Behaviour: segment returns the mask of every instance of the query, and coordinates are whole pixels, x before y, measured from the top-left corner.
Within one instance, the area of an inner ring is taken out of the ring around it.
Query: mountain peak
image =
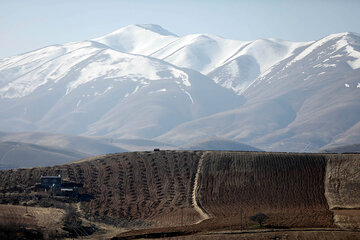
[[[149,55],[156,50],[168,44],[178,37],[176,35],[171,33],[165,29],[158,25],[152,24],[138,24],[136,25],[129,25],[116,30],[110,33],[100,37],[92,40],[108,46],[119,51],[138,54],[140,53],[143,55]]]
[[[155,24],[136,24],[135,26],[157,33],[161,35],[168,36],[176,36],[176,37],[178,36],[174,34],[163,28],[159,25]]]
[[[149,31],[153,33],[158,34],[162,36],[171,36],[178,37],[178,36],[161,27],[160,25],[152,24],[134,24],[132,25],[128,25],[124,27],[118,29],[104,36],[100,37],[101,38],[109,36],[117,36],[120,34],[124,34],[134,33],[138,34],[145,30],[145,31]]]
[[[354,32],[339,32],[341,33],[337,33],[331,34],[319,40],[320,41],[324,39],[326,41],[336,39],[347,37],[348,38],[360,37],[360,35]]]

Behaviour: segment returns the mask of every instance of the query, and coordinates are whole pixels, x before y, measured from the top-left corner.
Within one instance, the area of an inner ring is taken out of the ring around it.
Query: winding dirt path
[[[197,224],[205,220],[211,218],[201,206],[199,206],[197,198],[197,194],[199,186],[199,177],[201,169],[203,163],[204,157],[208,152],[204,152],[200,158],[198,164],[196,173],[194,181],[193,191],[192,192],[192,200],[194,209],[198,212],[201,218],[200,220],[195,223]]]

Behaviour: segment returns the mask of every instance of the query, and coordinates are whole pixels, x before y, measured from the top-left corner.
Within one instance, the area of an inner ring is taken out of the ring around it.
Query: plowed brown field
[[[248,221],[249,217],[259,212],[265,213],[269,218],[267,223],[276,226],[299,227],[331,227],[333,220],[332,213],[329,209],[324,194],[324,181],[326,162],[325,156],[315,155],[272,153],[253,153],[211,152],[206,154],[200,177],[200,184],[201,188],[199,193],[201,205],[215,218],[237,218],[240,226],[241,217],[244,225],[255,224]]]

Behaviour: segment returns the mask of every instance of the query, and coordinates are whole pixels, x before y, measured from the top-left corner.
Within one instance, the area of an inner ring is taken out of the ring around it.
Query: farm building
[[[62,183],[60,174],[57,176],[41,176],[41,187],[46,188],[60,188]]]
[[[62,179],[61,175],[55,176],[43,176],[42,174],[41,179],[41,183],[39,183],[34,186],[39,189],[47,189],[51,189],[51,192],[52,196],[57,196],[74,197],[78,197],[79,193],[78,192],[79,188],[82,188],[83,185],[80,183],[70,182],[66,181],[62,181]]]
[[[69,197],[77,197],[78,195],[78,188],[76,187],[71,187],[67,188],[62,188],[60,189],[60,193],[55,194],[57,195]]]

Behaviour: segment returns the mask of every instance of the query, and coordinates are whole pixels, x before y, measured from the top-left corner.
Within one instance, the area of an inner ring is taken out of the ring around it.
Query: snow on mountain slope
[[[167,72],[180,80],[181,84],[188,86],[190,85],[186,75],[182,71],[167,65],[150,59],[145,57],[131,55],[112,50],[93,42],[84,42],[82,43],[68,44],[62,47],[48,47],[39,53],[37,52],[32,53],[33,56],[25,57],[26,61],[11,58],[8,62],[4,60],[0,66],[0,73],[3,79],[14,79],[13,81],[3,82],[0,89],[0,96],[4,98],[15,98],[27,96],[43,85],[51,86],[46,90],[52,91],[51,84],[56,84],[60,80],[70,76],[73,78],[67,83],[66,90],[66,95],[80,86],[88,83],[100,78],[110,79],[117,78],[117,82],[130,75],[135,82],[139,81],[143,84],[149,84],[141,79],[158,80],[162,78],[158,73],[162,74]],[[111,90],[111,85],[108,86],[107,90]],[[101,94],[98,91],[93,94]],[[55,53],[50,52],[55,51]]]
[[[87,41],[83,42],[73,43],[62,45],[51,46],[39,50],[22,55],[2,60],[0,63],[0,78],[8,81],[2,81],[0,84],[0,96],[4,98],[17,98],[27,96],[40,87],[44,85],[50,85],[57,82],[70,73],[71,69],[75,68],[83,62],[99,53],[103,48],[98,48],[99,43]],[[50,87],[48,91],[52,90]]]
[[[248,43],[235,40],[224,39],[220,37],[204,34],[193,34],[178,39],[178,40],[171,43],[150,55],[150,56],[161,59],[181,67],[191,68],[200,72],[206,74],[218,66],[226,62],[229,57],[233,55],[234,50]]]
[[[318,48],[328,43],[329,42],[337,39],[337,44],[333,46],[333,52],[331,53],[335,52],[344,47],[346,47],[346,52],[351,56],[355,58],[357,58],[353,61],[349,61],[348,64],[354,69],[360,68],[360,53],[354,49],[351,45],[353,44],[360,45],[355,42],[354,43],[352,36],[357,37],[359,36],[353,33],[346,32],[344,33],[332,34],[323,38],[320,40],[312,44],[298,55],[290,62],[287,65],[287,67],[296,62],[302,59],[303,59],[314,51]]]
[[[212,78],[215,82],[240,94],[262,73],[278,62],[292,55],[294,51],[309,44],[308,42],[290,42],[272,39],[264,39],[253,41],[242,41],[227,39],[216,36],[205,34],[194,34],[181,37],[176,36],[156,25],[146,25],[147,27],[139,25],[132,25],[120,29],[112,33],[93,40],[107,45],[110,47],[121,51],[149,56],[166,61],[177,66],[193,69],[207,75]],[[248,63],[251,58],[251,68],[255,69],[250,75],[245,73]],[[226,75],[226,80],[222,77]]]
[[[310,44],[306,42],[293,43],[279,40],[265,39],[260,39],[262,40],[253,41],[242,48],[230,58],[226,60],[225,64],[213,70],[210,73],[206,74],[217,83],[226,88],[232,89],[235,93],[241,94],[263,73],[270,69],[275,64],[291,56],[301,49]]]
[[[119,51],[130,53],[146,55],[150,55],[160,49],[164,47],[170,43],[178,39],[176,35],[169,32],[161,27],[157,25],[149,24],[145,24],[141,25],[130,25],[119,29],[111,33],[98,38],[94,39],[93,40],[106,45],[110,47]]]
[[[156,25],[147,24],[149,25],[132,25],[121,28],[111,33],[93,40],[104,44],[114,49],[125,52],[149,56],[164,60],[177,66],[189,68],[205,73],[209,71],[222,61],[224,61],[231,56],[234,50],[246,43],[241,41],[224,39],[219,37],[203,34],[194,34],[183,37],[179,37]]]
[[[189,79],[190,85],[181,85],[177,80],[171,81],[165,78],[169,77],[164,71],[164,80],[154,81],[144,87],[138,88],[137,86],[132,93],[121,102],[117,104],[108,112],[101,117],[97,122],[90,125],[86,134],[91,135],[100,135],[120,137],[134,137],[153,138],[165,132],[182,123],[196,118],[231,109],[243,105],[243,98],[238,96],[214,83],[209,79],[199,73],[189,70],[184,70]]]
[[[316,151],[325,145],[329,145],[333,143],[352,144],[360,138],[360,132],[355,130],[359,129],[360,119],[360,69],[353,66],[358,60],[357,55],[360,49],[360,38],[357,34],[343,33],[327,37],[314,43],[309,47],[300,49],[293,55],[273,66],[271,70],[256,80],[243,94],[247,102],[239,108],[198,119],[180,125],[163,135],[157,138],[178,144],[198,139],[215,136],[227,137],[259,147],[265,150],[280,151]]]
[[[262,90],[259,86],[264,86],[269,87],[274,82],[281,82],[282,91],[278,91],[280,93],[284,90],[299,86],[296,80],[288,81],[282,80],[291,77],[299,79],[301,84],[307,84],[314,83],[322,84],[322,81],[314,81],[317,79],[321,79],[325,77],[330,78],[332,82],[341,84],[343,86],[348,86],[350,82],[338,80],[346,78],[340,76],[344,73],[347,75],[357,73],[356,63],[360,60],[360,36],[356,34],[346,32],[344,33],[332,34],[315,42],[284,61],[274,65],[272,69],[261,75],[255,83],[251,87],[249,93],[254,92],[254,89],[259,89],[257,92]],[[357,89],[357,81],[355,76],[352,85]],[[248,97],[256,97],[258,93],[255,93]]]
[[[226,88],[231,89],[235,92],[240,94],[244,92],[256,79],[260,74],[260,66],[257,61],[253,57],[246,55],[237,58],[212,71],[207,75],[211,78],[218,84]]]
[[[244,42],[203,34],[194,34],[180,38],[156,25],[132,25],[95,40],[51,46],[21,55],[0,60],[0,128],[9,131],[40,131],[133,139],[152,139],[175,144],[183,144],[193,140],[217,136],[238,140],[266,150],[289,151],[315,151],[322,146],[334,144],[350,144],[360,138],[358,131],[360,122],[359,108],[360,84],[360,36],[352,33],[333,34],[314,42],[298,43],[269,39]],[[181,68],[185,66],[192,69]],[[203,75],[198,70],[208,75]]]
[[[52,46],[19,56],[2,60],[0,66],[0,76],[5,80],[0,83],[0,111],[2,115],[0,122],[0,128],[9,131],[44,131],[74,134],[101,135],[112,135],[128,137],[154,137],[185,121],[230,109],[242,104],[241,98],[217,85],[210,79],[194,71],[179,68],[157,59],[120,52],[99,43],[91,41]]]

